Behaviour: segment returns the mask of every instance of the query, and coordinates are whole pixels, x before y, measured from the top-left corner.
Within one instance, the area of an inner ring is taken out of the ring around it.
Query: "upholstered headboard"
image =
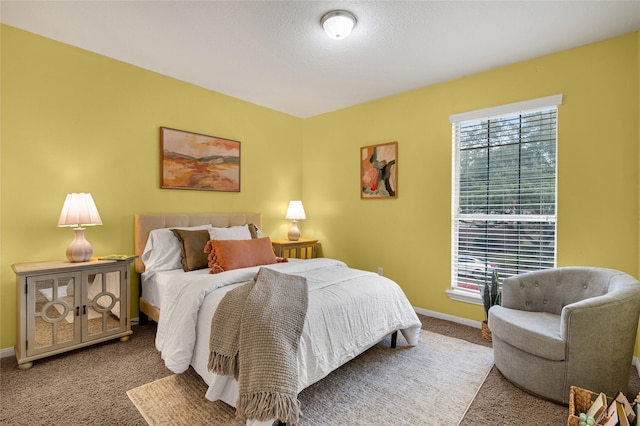
[[[142,273],[145,269],[144,264],[140,257],[145,247],[150,231],[154,229],[176,227],[186,227],[210,224],[216,227],[238,226],[252,223],[256,224],[260,229],[262,225],[260,213],[214,213],[210,214],[135,214],[135,235],[134,248],[135,254],[139,256],[135,262],[136,271]]]

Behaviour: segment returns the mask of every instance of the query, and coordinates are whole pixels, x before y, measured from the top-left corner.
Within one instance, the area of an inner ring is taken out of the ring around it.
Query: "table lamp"
[[[84,226],[102,225],[101,219],[91,194],[87,193],[72,193],[67,195],[58,221],[58,227],[74,227],[75,236],[73,240],[66,250],[66,256],[70,262],[81,262],[88,261],[93,254],[93,250],[90,244],[85,238],[84,233],[85,229]]]
[[[305,212],[301,201],[297,200],[298,201],[290,201],[286,214],[285,218],[292,221],[292,225],[288,233],[288,239],[291,241],[298,241],[300,237],[300,231],[297,226],[297,221],[306,219]]]

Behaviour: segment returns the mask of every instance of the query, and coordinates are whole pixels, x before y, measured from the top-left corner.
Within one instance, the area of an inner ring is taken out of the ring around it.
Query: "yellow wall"
[[[636,42],[637,50],[637,67],[638,93],[638,137],[639,155],[640,153],[640,31],[636,32],[637,38],[637,44]],[[635,353],[637,357],[640,352],[640,329],[637,333],[636,344],[636,348]],[[638,159],[638,164],[640,165],[640,155]],[[640,234],[638,240],[640,246]],[[640,177],[640,166],[639,167],[639,179]],[[640,216],[640,205],[638,209]],[[639,185],[639,192],[640,190],[640,183]]]
[[[303,165],[305,178],[303,188],[305,207],[311,218],[304,226],[322,239],[324,250],[356,267],[372,270],[382,265],[386,275],[400,283],[414,306],[451,315],[481,320],[483,315],[481,307],[450,300],[444,293],[450,287],[451,145],[450,114],[458,113],[556,94],[564,94],[563,104],[559,107],[558,190],[558,265],[589,265],[615,268],[639,276],[638,220],[638,39],[636,33],[583,47],[574,49],[417,90],[308,119],[304,127]],[[389,200],[360,200],[359,195],[359,147],[398,140],[398,198]]]
[[[72,230],[55,226],[66,192],[92,192],[105,225],[88,229],[87,236],[97,253],[132,252],[134,212],[262,211],[265,232],[276,238],[285,236],[288,224],[282,219],[288,200],[302,197],[309,219],[300,224],[303,235],[321,239],[321,253],[367,270],[384,267],[385,274],[399,282],[414,306],[474,320],[483,318],[480,306],[451,301],[444,293],[450,282],[451,139],[450,114],[561,93],[565,96],[559,111],[559,183],[558,264],[583,264],[612,267],[639,276],[640,146],[639,34],[633,34],[398,95],[304,120],[282,114],[2,25],[0,188],[0,233],[1,349],[15,344],[15,279],[10,267],[12,263],[63,258]],[[158,126],[168,126],[242,141],[242,191],[238,193],[160,190]],[[392,200],[360,200],[359,195],[359,147],[393,141],[399,141],[398,199]],[[132,292],[137,299],[137,279]]]
[[[55,227],[65,195],[70,192],[91,192],[105,225],[86,229],[86,235],[96,254],[133,253],[133,215],[138,212],[191,212],[262,211],[264,232],[281,237],[286,236],[287,224],[283,218],[289,200],[301,198],[301,152],[302,120],[207,90],[3,25],[1,31],[2,72],[1,127],[1,223],[0,227],[1,331],[0,349],[13,346],[15,338],[15,277],[10,266],[14,263],[65,258],[65,251],[73,236],[72,229]],[[241,193],[159,189],[159,126],[172,127],[241,141]],[[132,286],[133,317],[137,317],[137,276]]]

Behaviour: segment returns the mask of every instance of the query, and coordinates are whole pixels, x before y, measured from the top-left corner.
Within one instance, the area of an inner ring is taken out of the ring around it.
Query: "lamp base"
[[[74,228],[75,236],[73,240],[68,247],[66,251],[66,255],[68,260],[73,263],[78,262],[84,262],[90,260],[93,253],[93,250],[91,245],[85,238],[84,234],[85,228],[79,228]]]
[[[289,231],[287,236],[289,241],[298,241],[301,235],[300,231],[297,226],[297,222],[296,220],[292,220],[292,225]]]

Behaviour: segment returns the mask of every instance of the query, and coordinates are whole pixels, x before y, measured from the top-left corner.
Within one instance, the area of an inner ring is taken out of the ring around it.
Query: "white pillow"
[[[155,229],[151,231],[144,250],[141,256],[141,259],[145,265],[145,271],[160,271],[178,269],[182,269],[181,258],[181,243],[171,230],[172,229],[198,230],[207,229],[211,229],[212,225],[200,225],[192,227],[176,227]]]
[[[243,226],[217,227],[211,227],[209,230],[210,238],[213,240],[243,240],[252,239],[251,234],[249,230],[248,225],[242,225]]]

